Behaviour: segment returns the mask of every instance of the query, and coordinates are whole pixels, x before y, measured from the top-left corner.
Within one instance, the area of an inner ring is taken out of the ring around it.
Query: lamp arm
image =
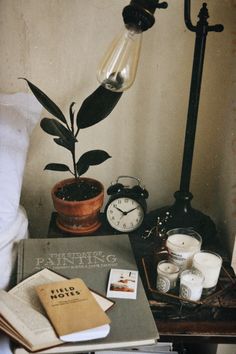
[[[197,31],[197,26],[195,26],[192,24],[191,17],[191,0],[184,0],[184,19],[186,26],[190,31],[195,32]],[[219,24],[215,24],[217,25],[207,26],[207,32],[222,32],[224,29],[223,25]],[[206,4],[204,3],[203,5],[205,6]]]
[[[186,26],[190,31],[195,32],[196,32],[196,25],[195,27],[192,23],[190,14],[191,10],[191,0],[184,0],[184,19]]]

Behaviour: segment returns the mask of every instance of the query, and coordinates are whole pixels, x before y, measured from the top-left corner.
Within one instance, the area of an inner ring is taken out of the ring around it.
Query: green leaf
[[[102,86],[99,86],[92,94],[85,99],[80,108],[77,114],[77,126],[82,129],[89,127],[99,122],[108,116],[114,108],[118,102],[123,92],[115,92],[108,90]]]
[[[70,141],[72,140],[67,141],[69,140],[64,140],[60,138],[54,138],[54,140],[53,138],[54,142],[60,146],[61,146],[67,149],[71,152],[75,151],[74,150],[74,142]]]
[[[28,80],[25,78],[21,78],[19,79],[24,79],[27,83],[32,92],[37,99],[44,108],[50,113],[64,123],[67,123],[64,115],[58,106],[42,91]]]
[[[76,165],[78,173],[79,177],[80,176],[86,172],[90,166],[94,165],[98,165],[102,163],[111,157],[108,153],[103,150],[92,150],[83,154],[78,161]]]
[[[80,176],[87,172],[88,168],[89,170],[89,165],[85,164],[86,165],[78,165],[77,163],[77,170],[78,176]]]
[[[55,119],[51,118],[43,118],[40,123],[41,128],[47,133],[54,136],[57,136],[66,141],[76,142],[77,141],[75,137],[73,136],[72,132],[65,127],[60,122]]]
[[[70,120],[72,132],[74,129],[74,114],[73,107],[75,103],[76,102],[72,102],[69,108]]]
[[[67,165],[59,163],[50,163],[46,165],[44,169],[45,170],[60,171],[64,172],[66,171],[70,171],[69,167]]]

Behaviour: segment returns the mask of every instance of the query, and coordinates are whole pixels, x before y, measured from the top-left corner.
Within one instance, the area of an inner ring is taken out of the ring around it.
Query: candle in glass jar
[[[194,267],[202,272],[205,278],[203,285],[203,292],[205,293],[209,293],[213,292],[217,284],[222,264],[222,259],[219,255],[215,253],[210,251],[206,251],[202,250],[194,255],[193,260],[193,265]]]
[[[166,245],[169,255],[169,259],[176,264],[180,266],[182,270],[186,269],[191,267],[192,263],[193,255],[200,250],[202,241],[201,236],[196,232],[192,230],[188,229],[181,228],[179,229],[175,229],[167,231],[167,238]]]
[[[176,286],[176,282],[179,274],[179,267],[171,262],[165,260],[158,262],[157,269],[157,290],[164,293],[167,292],[172,289]]]
[[[202,294],[204,277],[202,273],[199,270],[195,269],[187,269],[181,273],[180,280],[180,297],[184,298],[189,300],[196,301],[200,300]]]

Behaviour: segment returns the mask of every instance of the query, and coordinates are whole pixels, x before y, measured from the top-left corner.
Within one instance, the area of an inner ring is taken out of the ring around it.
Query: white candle
[[[217,284],[222,264],[222,259],[218,254],[208,251],[203,251],[196,253],[193,258],[193,265],[194,267],[202,272],[205,278],[203,286],[205,292],[209,292],[213,291]]]
[[[175,229],[167,232],[168,237],[166,242],[166,246],[168,251],[170,260],[180,266],[182,270],[186,269],[191,267],[192,263],[193,255],[200,250],[202,240],[200,235],[196,232],[191,230],[185,229]]]
[[[163,260],[165,261],[159,261],[157,268],[157,289],[161,292],[167,292],[175,287],[179,272],[179,267],[171,262]]]
[[[189,269],[182,272],[180,278],[180,297],[184,298],[189,300],[196,301],[200,300],[202,292],[203,286],[204,277],[202,273],[199,271],[195,269]]]

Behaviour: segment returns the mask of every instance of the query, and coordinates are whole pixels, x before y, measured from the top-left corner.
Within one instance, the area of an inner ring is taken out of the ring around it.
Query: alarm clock
[[[127,176],[119,176],[116,181],[107,189],[107,193],[110,197],[105,208],[105,215],[108,222],[112,228],[120,232],[126,233],[134,231],[140,227],[144,219],[146,213],[147,207],[146,200],[149,194],[148,194],[147,190],[142,187],[139,179],[135,177]],[[124,185],[119,181],[122,179],[129,179],[135,182],[135,186],[130,186]]]

